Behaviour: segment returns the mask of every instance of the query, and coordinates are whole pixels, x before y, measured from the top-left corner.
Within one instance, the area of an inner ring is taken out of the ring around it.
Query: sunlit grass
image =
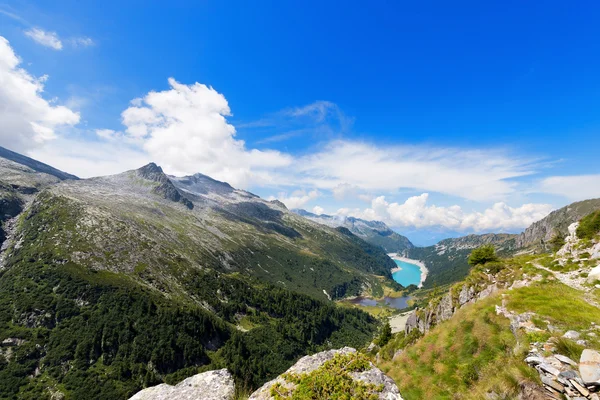
[[[499,303],[499,298],[495,296],[459,310],[453,318],[437,326],[414,345],[408,347],[396,361],[385,361],[380,366],[398,383],[404,399],[442,399],[451,398],[480,399],[493,385],[502,393],[514,393],[513,388],[515,384],[512,377],[523,378],[530,373],[526,370],[520,371],[521,354],[515,355],[514,350],[517,345],[517,341],[510,331],[508,319],[495,314],[494,304]]]
[[[540,317],[548,318],[553,324],[565,329],[582,329],[589,328],[591,324],[600,322],[600,310],[584,300],[582,292],[555,281],[549,281],[545,283],[537,283],[531,286],[512,291],[508,297],[508,308],[518,312],[534,311]]]

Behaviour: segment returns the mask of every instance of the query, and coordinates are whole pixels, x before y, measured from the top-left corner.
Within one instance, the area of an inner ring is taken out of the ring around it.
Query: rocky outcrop
[[[293,389],[295,384],[287,381],[283,375],[290,374],[299,375],[308,374],[316,370],[326,362],[332,359],[338,354],[347,354],[356,353],[356,349],[345,347],[339,350],[331,350],[318,353],[311,356],[306,356],[302,358],[284,374],[265,384],[250,396],[249,400],[269,400],[273,399],[271,392],[273,387],[278,384],[287,389]],[[354,372],[350,373],[353,379],[369,384],[372,384],[383,388],[379,393],[379,399],[384,400],[402,400],[398,388],[392,379],[387,376],[380,370],[371,364],[371,368],[361,372]]]
[[[225,369],[210,371],[195,375],[186,379],[174,386],[163,384],[145,389],[132,396],[130,400],[226,400],[233,400],[235,390],[233,376]]]
[[[152,190],[154,193],[174,202],[180,202],[188,208],[193,209],[194,207],[193,203],[179,192],[179,191],[171,181],[164,173],[161,167],[158,166],[154,163],[150,163],[136,171],[138,176],[147,180],[155,182],[157,184]]]
[[[175,386],[164,384],[144,389],[133,396],[128,400],[233,400],[235,393],[234,379],[226,369],[222,369],[198,374],[184,380]],[[259,389],[249,396],[249,400],[270,400],[274,398],[271,396],[272,388],[276,385],[293,390],[296,384],[287,381],[285,377],[293,374],[299,376],[310,373],[320,368],[323,364],[332,359],[337,355],[357,354],[356,349],[345,347],[339,350],[330,350],[303,357],[283,374],[271,381],[266,383]],[[364,370],[349,373],[352,379],[376,387],[379,400],[403,400],[394,381],[371,363],[369,363],[370,367]]]
[[[463,285],[456,298],[451,291],[444,295],[437,301],[430,302],[428,306],[422,309],[418,309],[414,310],[407,320],[405,327],[405,334],[410,333],[413,329],[417,329],[422,333],[429,331],[432,327],[451,318],[458,309],[466,305],[485,298],[498,291],[501,288],[494,282],[479,289],[473,285]]]
[[[574,203],[553,212],[541,220],[534,223],[518,236],[516,243],[518,248],[525,248],[532,247],[542,251],[546,251],[550,250],[548,243],[556,233],[565,237],[568,233],[568,227],[586,215],[600,208],[600,199],[592,199]]]

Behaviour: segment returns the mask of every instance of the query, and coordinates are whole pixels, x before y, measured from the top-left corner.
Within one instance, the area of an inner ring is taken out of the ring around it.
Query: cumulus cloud
[[[122,121],[126,128],[125,135],[129,138],[139,141],[141,147],[158,163],[174,174],[190,174],[200,171],[217,179],[226,181],[237,187],[246,187],[250,184],[268,183],[272,181],[273,170],[291,165],[293,158],[289,155],[272,150],[247,149],[244,141],[235,139],[236,129],[226,119],[231,113],[228,103],[224,96],[211,87],[198,83],[189,85],[181,84],[172,78],[168,80],[171,89],[158,92],[151,92],[134,103],[122,113]]]
[[[436,227],[442,227],[454,230],[467,231],[513,230],[523,228],[544,217],[553,210],[549,204],[525,204],[519,207],[511,207],[500,201],[482,212],[466,212],[458,205],[443,207],[427,204],[429,196],[428,192],[408,198],[404,203],[387,202],[383,195],[372,200],[371,207],[363,210],[343,208],[337,211],[338,215],[358,217],[369,220],[381,220],[394,227],[413,227],[417,228]]]
[[[541,192],[563,196],[573,201],[594,198],[600,198],[600,174],[589,174],[590,175],[554,176],[548,177],[540,181],[537,189]]]
[[[80,119],[79,114],[64,106],[54,104],[54,103],[43,98],[44,82],[49,78],[45,75],[37,79],[19,66],[21,61],[15,53],[9,43],[4,37],[0,37],[0,111],[0,144],[13,150],[22,152],[40,145],[57,137],[56,130],[62,127],[72,126],[78,123]]]
[[[51,48],[55,50],[62,50],[63,44],[56,33],[56,32],[45,31],[39,28],[32,28],[24,32],[26,36],[27,36],[39,44],[43,46]]]
[[[284,192],[279,193],[277,197],[273,196],[269,196],[268,200],[279,200],[285,204],[287,208],[291,209],[302,208],[309,202],[319,197],[320,193],[316,190],[312,190],[308,192],[304,190],[296,190],[289,196]]]

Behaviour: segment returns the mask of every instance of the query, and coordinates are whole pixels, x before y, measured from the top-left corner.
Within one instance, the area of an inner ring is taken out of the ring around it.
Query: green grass
[[[584,350],[584,346],[582,346],[569,339],[564,338],[560,337],[554,340],[556,347],[556,352],[572,359],[573,360],[579,360],[582,352]]]
[[[589,328],[592,322],[597,323],[600,321],[600,310],[586,302],[581,292],[556,281],[550,281],[546,283],[539,283],[510,292],[508,299],[508,308],[520,313],[529,311],[533,311],[539,316],[549,319],[553,324],[565,329],[572,329],[576,330]]]
[[[396,381],[405,400],[418,399],[482,399],[489,390],[510,396],[518,394],[518,385],[513,381],[524,379],[535,380],[536,371],[522,368],[522,351],[514,352],[515,347],[523,351],[524,347],[517,347],[517,341],[510,331],[509,322],[506,318],[496,315],[494,305],[499,302],[497,295],[461,309],[453,318],[437,326],[412,346],[408,346],[397,361],[385,361],[379,366]],[[527,337],[522,337],[522,343],[527,342]]]

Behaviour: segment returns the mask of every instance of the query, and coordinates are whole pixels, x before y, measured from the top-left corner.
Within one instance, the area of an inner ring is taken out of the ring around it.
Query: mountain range
[[[394,251],[425,262],[431,272],[425,287],[446,285],[463,279],[469,272],[466,256],[474,249],[485,244],[495,245],[500,256],[545,251],[549,236],[566,234],[566,227],[587,212],[600,207],[599,199],[578,203],[552,213],[520,235],[498,234],[473,235],[444,240],[433,246],[419,248],[381,222],[314,214],[301,210],[290,211],[280,201],[269,201],[201,174],[180,177],[170,176],[154,163],[115,175],[82,179],[0,147],[0,398],[42,399],[58,397],[95,399],[126,398],[144,387],[164,382],[173,383],[207,369],[226,368],[232,373],[239,390],[256,388],[286,369],[303,354],[350,345],[359,348],[373,338],[381,322],[360,309],[336,306],[333,300],[360,295],[382,297],[386,287],[395,288],[390,271],[396,264],[385,254]]]
[[[325,214],[315,214],[302,209],[293,209],[292,211],[308,219],[332,227],[344,227],[351,231],[355,235],[372,244],[383,248],[388,253],[400,253],[415,247],[408,238],[397,233],[387,226],[384,222],[378,221],[369,221],[353,217],[337,216],[333,216]]]
[[[0,397],[45,398],[54,390],[73,398],[125,398],[146,385],[173,381],[207,368],[223,365],[233,372],[240,386],[256,387],[291,365],[295,359],[308,352],[353,343],[357,345],[370,339],[377,326],[376,319],[358,310],[338,307],[329,300],[366,293],[381,297],[386,282],[391,282],[391,268],[395,265],[382,248],[367,243],[344,228],[330,228],[292,213],[279,202],[270,202],[201,174],[182,177],[168,176],[154,163],[120,174],[83,180],[4,149],[0,158],[0,215],[2,219],[2,250],[0,256],[0,339],[19,346],[0,346]]]

